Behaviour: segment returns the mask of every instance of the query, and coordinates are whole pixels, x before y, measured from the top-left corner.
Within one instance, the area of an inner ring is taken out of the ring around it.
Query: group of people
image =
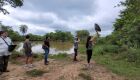
[[[0,75],[4,72],[9,72],[9,70],[7,70],[7,69],[9,58],[11,54],[12,53],[8,51],[8,47],[7,42],[9,45],[13,43],[12,42],[10,38],[8,37],[8,33],[5,31],[1,31],[0,34]],[[26,35],[25,38],[26,38],[23,45],[24,51],[26,58],[26,62],[25,67],[30,68],[31,68],[35,65],[32,64],[33,60],[32,45],[30,40],[30,36],[28,35]],[[92,56],[92,48],[94,43],[95,45],[95,41],[93,37],[92,36],[88,36],[86,44],[87,61],[87,62],[90,67],[90,60]],[[42,48],[44,51],[45,52],[44,57],[44,64],[47,65],[48,65],[49,61],[48,62],[48,57],[50,49],[50,39],[47,35],[46,37],[43,44],[42,43]],[[79,61],[77,60],[78,52],[78,45],[80,41],[80,39],[76,36],[74,39],[74,56],[73,61]]]

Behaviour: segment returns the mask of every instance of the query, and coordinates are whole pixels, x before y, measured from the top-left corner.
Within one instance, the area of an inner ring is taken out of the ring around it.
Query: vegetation
[[[23,4],[23,0],[0,0],[0,12],[3,12],[5,14],[9,14],[9,13],[5,8],[4,10],[3,6],[8,5],[9,5],[15,8],[17,7],[21,7]]]
[[[71,32],[64,32],[56,30],[56,32],[55,33],[51,32],[52,33],[47,33],[47,34],[42,36],[40,35],[36,35],[31,33],[27,34],[31,36],[30,37],[31,41],[43,41],[44,40],[46,36],[50,37],[52,41],[62,41],[63,42],[68,41],[72,41],[73,39],[73,34],[72,36]],[[11,26],[7,26],[3,25],[0,23],[0,28],[1,26],[2,30],[7,31],[9,33],[9,37],[14,41],[24,41],[25,39],[25,33],[27,32],[28,28],[26,25],[21,25],[21,27],[19,28],[23,35],[22,37],[19,33],[19,32],[13,30]]]
[[[120,2],[122,3],[118,5],[127,7],[122,11],[121,10],[120,18],[117,19],[114,25],[114,30],[111,35],[109,35],[106,37],[105,37],[98,39],[96,46],[95,45],[93,49],[94,57],[95,61],[98,63],[103,65],[107,67],[107,68],[112,70],[112,72],[117,73],[117,74],[126,76],[128,79],[133,80],[139,80],[140,78],[139,76],[140,72],[140,35],[139,37],[140,31],[140,4],[139,6],[140,2],[139,0],[127,0],[124,2]]]
[[[70,59],[69,55],[66,53],[60,53],[58,54],[54,55],[56,54],[52,55],[49,55],[49,58],[53,59],[64,60],[65,59],[66,60]]]
[[[73,39],[73,34],[72,36],[71,32],[63,32],[58,30],[57,29],[55,33],[51,32],[52,33],[48,33],[43,37],[48,36],[52,39],[50,40],[57,41],[62,41],[63,42],[68,41],[72,41]]]
[[[26,25],[20,25],[20,30],[22,33],[24,37],[25,33],[27,33],[28,27],[27,25]]]
[[[40,70],[34,69],[29,71],[28,72],[27,70],[26,75],[33,77],[36,77],[41,76],[45,73],[47,73],[43,70]]]
[[[89,35],[89,31],[87,30],[80,30],[76,32],[76,33],[78,37],[78,39],[79,37],[82,42],[83,42],[87,41],[86,40]]]

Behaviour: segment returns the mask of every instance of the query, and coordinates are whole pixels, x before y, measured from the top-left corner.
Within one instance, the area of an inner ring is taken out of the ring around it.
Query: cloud
[[[101,32],[101,35],[105,36],[111,33],[113,29],[113,27],[112,29],[113,23],[118,16],[121,8],[114,8],[114,6],[118,4],[121,0],[25,0],[24,5],[23,7],[19,8],[12,8],[8,6],[6,6],[6,10],[7,8],[10,12],[10,14],[8,15],[2,15],[4,14],[0,13],[0,20],[4,23],[2,24],[10,25],[14,26],[14,30],[19,31],[19,25],[23,24],[28,25],[29,29],[28,32],[31,32],[35,34],[44,34],[50,32],[54,32],[55,30],[70,31],[74,33],[76,30],[80,30],[85,29],[90,31],[92,35],[95,31],[94,30],[94,23],[98,23],[101,27],[103,32]]]

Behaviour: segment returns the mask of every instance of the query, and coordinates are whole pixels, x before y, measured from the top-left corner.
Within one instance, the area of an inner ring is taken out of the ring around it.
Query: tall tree
[[[80,30],[76,32],[77,36],[81,39],[79,40],[86,40],[86,39],[89,35],[89,31],[87,30]]]
[[[9,14],[9,12],[4,8],[2,7],[6,5],[11,5],[9,6],[16,8],[17,7],[21,7],[23,4],[23,0],[0,0],[0,12],[3,12],[5,14]]]
[[[27,25],[26,25],[20,25],[20,31],[23,35],[24,37],[25,33],[27,33],[28,27]]]
[[[112,36],[114,36],[116,40],[113,41],[115,41],[119,44],[121,45],[125,45],[124,44],[129,46],[130,47],[140,47],[140,35],[139,37],[140,33],[140,14],[139,16],[140,12],[140,0],[126,0],[125,2],[121,2],[121,5],[125,6],[125,9],[121,11],[120,18],[116,20],[116,23],[114,25],[115,28]]]

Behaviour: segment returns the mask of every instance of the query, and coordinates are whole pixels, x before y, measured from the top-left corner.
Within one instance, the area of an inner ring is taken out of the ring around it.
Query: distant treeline
[[[55,32],[45,33],[47,34],[40,36],[42,35],[37,35],[30,33],[27,35],[31,35],[30,36],[31,41],[43,41],[44,40],[46,36],[51,37],[49,38],[53,41],[63,41],[61,42],[69,41],[73,41],[74,35],[70,32],[68,32],[57,30]],[[22,35],[18,32],[13,30],[12,27],[8,26],[3,26],[5,25],[0,24],[1,28],[6,31],[8,32],[10,38],[14,41],[24,41],[25,39],[25,37],[27,34],[25,35]],[[87,37],[89,34],[90,33],[86,30],[80,30],[76,32],[78,37],[81,39],[79,40],[85,41]],[[24,28],[23,29],[24,31]]]

